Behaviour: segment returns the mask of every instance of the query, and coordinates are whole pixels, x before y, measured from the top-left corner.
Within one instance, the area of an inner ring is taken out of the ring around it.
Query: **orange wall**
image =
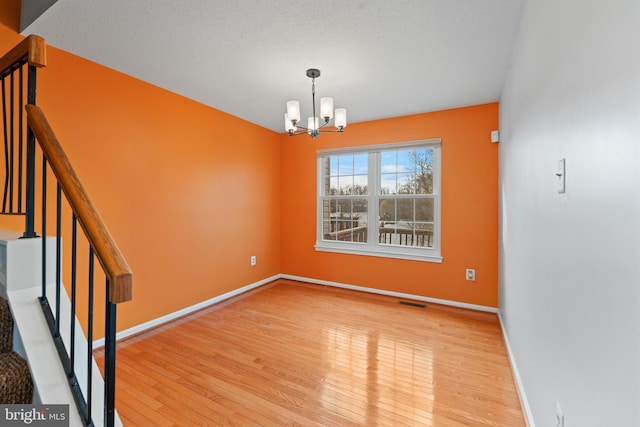
[[[306,136],[291,137],[282,134],[282,269],[283,273],[298,276],[494,307],[498,306],[498,154],[497,144],[490,144],[490,132],[498,128],[498,103],[483,105],[348,125],[344,134],[324,134],[312,141]],[[442,237],[441,242],[442,264],[366,256],[318,252],[314,250],[316,226],[316,150],[416,140],[442,138]],[[476,282],[466,282],[465,268],[475,268]]]
[[[489,133],[498,127],[498,104],[491,104],[349,125],[344,134],[325,134],[313,141],[307,138],[281,135],[49,46],[47,67],[38,74],[38,101],[134,272],[134,300],[119,307],[118,330],[126,329],[279,273],[497,307],[497,146],[489,143]],[[442,264],[315,252],[315,223],[316,149],[405,141],[442,137],[443,176],[442,181]],[[8,50],[22,38],[16,32],[19,1],[13,0],[0,6],[0,53]],[[464,281],[464,268],[476,268],[477,282]],[[10,218],[0,218],[0,228],[22,227]],[[258,266],[249,267],[249,256],[258,256]]]
[[[125,329],[277,274],[281,271],[280,236],[280,136],[276,133],[141,81],[49,46],[47,67],[38,73],[38,101],[76,170],[134,272],[134,300],[118,306],[118,329]],[[13,10],[3,7],[4,24],[0,29],[0,53],[6,52],[21,39],[5,18]],[[258,266],[250,267],[250,255],[257,255]],[[0,217],[0,228],[8,225]],[[50,220],[48,234],[54,229]]]

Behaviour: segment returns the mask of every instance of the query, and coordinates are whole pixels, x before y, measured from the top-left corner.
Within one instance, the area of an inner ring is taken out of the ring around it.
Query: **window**
[[[441,262],[440,247],[440,139],[432,140],[333,150],[318,151],[318,218],[316,250]]]

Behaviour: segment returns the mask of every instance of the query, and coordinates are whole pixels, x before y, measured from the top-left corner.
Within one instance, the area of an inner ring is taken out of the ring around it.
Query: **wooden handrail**
[[[35,105],[26,105],[28,123],[41,147],[65,195],[101,265],[109,281],[110,286],[108,291],[110,303],[119,303],[131,300],[132,296],[132,273],[124,258],[113,239],[75,172],[41,109]]]
[[[46,67],[46,46],[45,39],[39,36],[31,35],[24,39],[11,50],[0,58],[0,73],[11,67],[23,57],[23,56],[28,55],[28,64],[37,67]]]

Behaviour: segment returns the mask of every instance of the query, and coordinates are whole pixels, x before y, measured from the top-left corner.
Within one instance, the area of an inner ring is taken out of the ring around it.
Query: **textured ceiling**
[[[285,101],[298,99],[304,117],[311,115],[311,80],[304,75],[307,68],[319,68],[323,74],[316,81],[317,96],[333,96],[336,107],[346,107],[350,123],[491,102],[499,100],[523,6],[524,0],[335,0],[313,1],[271,0],[59,0],[22,33],[42,35],[52,45],[276,131],[284,132]]]

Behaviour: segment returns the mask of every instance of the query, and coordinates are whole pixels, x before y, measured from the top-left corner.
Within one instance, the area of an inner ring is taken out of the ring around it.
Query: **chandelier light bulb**
[[[329,121],[333,116],[333,98],[329,97],[322,97],[320,101],[320,112],[321,110],[320,117],[326,120],[324,121]]]
[[[339,108],[335,110],[335,126],[340,130],[345,128],[347,124],[346,111],[347,110],[343,108]]]
[[[287,102],[287,114],[289,118],[292,122],[298,122],[300,119],[300,113],[299,102],[297,101],[291,101]]]
[[[291,132],[296,130],[296,128],[293,124],[291,120],[290,121],[289,116],[286,112],[285,115],[285,128],[287,132]]]
[[[319,126],[319,118],[317,117],[309,117],[308,120],[308,124],[307,128],[309,129],[309,133],[311,133],[311,131],[317,130]]]

